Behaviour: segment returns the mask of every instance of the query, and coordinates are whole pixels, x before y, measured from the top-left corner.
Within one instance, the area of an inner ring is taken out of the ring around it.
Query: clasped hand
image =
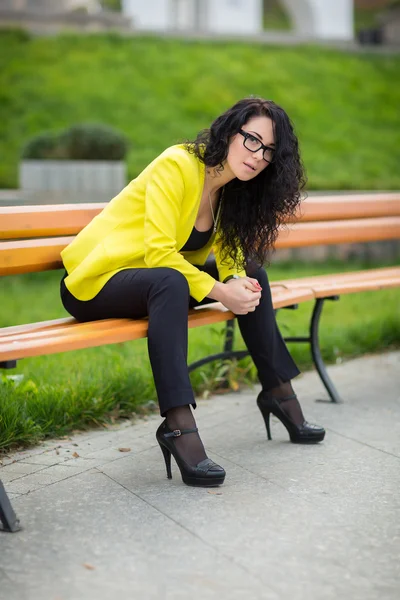
[[[260,302],[262,289],[256,279],[249,277],[242,277],[238,279],[231,279],[225,284],[224,297],[222,301],[223,305],[237,315],[243,315],[254,311]]]

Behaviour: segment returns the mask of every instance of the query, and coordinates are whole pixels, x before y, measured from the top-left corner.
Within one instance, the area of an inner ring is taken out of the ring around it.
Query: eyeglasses
[[[240,129],[238,133],[240,133],[243,137],[243,144],[245,148],[254,153],[259,151],[262,147],[263,151],[263,158],[267,163],[273,163],[275,150],[272,148],[264,145],[258,138],[251,134]]]

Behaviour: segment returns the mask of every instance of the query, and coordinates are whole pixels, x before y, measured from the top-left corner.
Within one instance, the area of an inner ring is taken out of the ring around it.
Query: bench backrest
[[[287,224],[280,233],[276,244],[276,248],[291,248],[318,245],[363,242],[400,239],[400,193],[382,193],[380,194],[361,194],[346,196],[312,196],[303,201],[295,222]],[[0,275],[49,270],[61,268],[60,252],[82,228],[86,226],[107,204],[80,204],[0,207],[0,240],[14,240],[0,242]]]

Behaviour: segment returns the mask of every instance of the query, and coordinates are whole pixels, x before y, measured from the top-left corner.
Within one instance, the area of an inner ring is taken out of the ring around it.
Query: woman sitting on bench
[[[237,316],[241,333],[257,369],[262,388],[257,400],[270,438],[269,417],[272,412],[287,428],[292,442],[306,443],[323,441],[325,429],[306,422],[290,381],[300,373],[287,350],[276,323],[267,275],[263,267],[267,249],[271,248],[276,238],[279,224],[296,210],[305,178],[292,125],[284,110],[271,101],[251,97],[242,99],[215,120],[209,129],[200,133],[195,141],[170,147],[159,156],[88,224],[61,254],[66,271],[61,284],[61,296],[65,309],[80,322],[111,318],[149,318],[148,348],[161,414],[165,419],[155,433],[166,462],[167,474],[171,478],[171,453],[176,460],[184,482],[189,485],[206,486],[223,484],[225,470],[208,458],[198,432],[192,410],[196,404],[187,368],[188,308],[213,301],[220,302]],[[212,248],[215,258],[209,258]]]

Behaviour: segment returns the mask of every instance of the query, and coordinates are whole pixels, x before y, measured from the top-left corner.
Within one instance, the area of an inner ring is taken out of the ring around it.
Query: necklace
[[[214,225],[213,228],[214,233],[218,232],[217,231],[217,224],[219,216],[221,204],[222,196],[223,191],[222,191],[220,200],[219,201],[218,209],[216,218],[215,219],[213,208],[211,198],[211,194],[209,190],[208,194],[211,212]]]

